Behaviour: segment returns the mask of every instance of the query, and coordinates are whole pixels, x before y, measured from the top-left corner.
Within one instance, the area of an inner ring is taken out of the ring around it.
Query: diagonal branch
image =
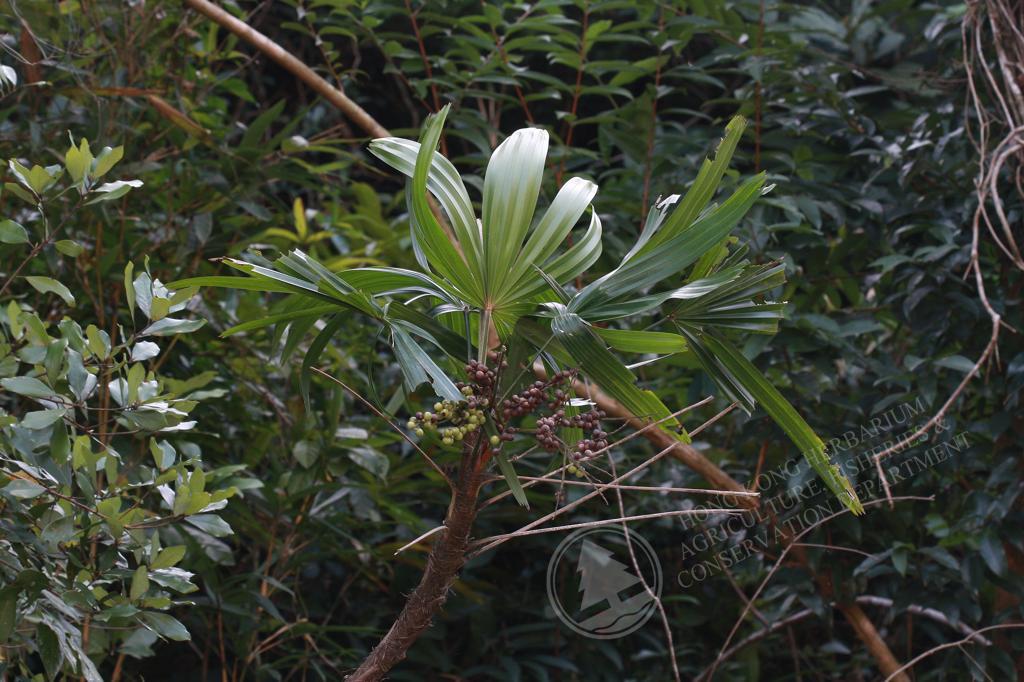
[[[255,47],[320,95],[368,135],[375,138],[390,137],[390,132],[358,104],[300,60],[271,39],[208,0],[183,0],[185,5],[199,12]],[[428,193],[427,198],[431,208],[443,230],[456,247],[460,247],[434,198]]]
[[[358,104],[315,72],[311,68],[268,37],[232,15],[220,7],[207,0],[184,0],[185,5],[197,11],[258,49],[323,97],[366,133],[374,137],[389,137],[390,133]]]

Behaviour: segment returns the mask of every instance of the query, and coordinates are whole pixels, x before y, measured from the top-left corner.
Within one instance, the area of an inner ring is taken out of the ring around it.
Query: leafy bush
[[[70,146],[62,164],[27,166],[12,158],[8,166],[19,184],[7,184],[7,191],[30,205],[17,213],[24,224],[8,219],[3,225],[4,248],[24,258],[2,287],[4,339],[0,344],[0,384],[5,392],[0,417],[3,476],[0,483],[3,511],[2,570],[4,587],[0,593],[0,635],[12,653],[4,662],[15,673],[30,674],[29,654],[37,654],[49,678],[64,672],[94,681],[103,679],[97,666],[108,651],[148,656],[158,639],[189,640],[188,630],[167,610],[190,603],[185,596],[197,590],[192,573],[178,567],[190,544],[215,543],[232,530],[216,513],[236,490],[229,483],[233,468],[204,469],[200,447],[187,437],[197,422],[187,419],[200,400],[221,397],[223,390],[203,390],[213,377],[209,373],[181,379],[160,375],[161,339],[197,331],[205,322],[178,317],[196,290],[172,293],[146,270],[135,276],[131,262],[123,271],[127,325],[113,318],[108,329],[76,322],[76,298],[64,283],[40,271],[61,275],[86,247],[77,241],[61,238],[64,225],[80,220],[91,204],[113,201],[143,184],[137,180],[100,181],[123,156],[123,148],[106,147],[95,158],[86,139]]]

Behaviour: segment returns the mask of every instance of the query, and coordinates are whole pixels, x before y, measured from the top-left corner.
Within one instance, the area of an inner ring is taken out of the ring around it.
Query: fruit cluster
[[[407,423],[408,428],[421,437],[428,431],[436,431],[445,445],[452,445],[463,440],[467,435],[482,428],[489,417],[493,419],[496,433],[489,438],[490,445],[498,450],[503,443],[512,441],[519,430],[511,421],[532,414],[538,414],[535,436],[541,447],[548,451],[557,451],[565,445],[557,433],[561,428],[580,428],[586,436],[575,444],[571,454],[573,462],[566,470],[580,477],[584,476],[583,461],[608,445],[607,435],[600,427],[600,420],[606,416],[604,412],[595,409],[575,416],[566,414],[570,386],[577,373],[574,368],[555,372],[545,381],[537,380],[522,390],[497,404],[496,394],[501,372],[508,367],[503,348],[488,353],[488,362],[471,360],[464,366],[467,382],[459,382],[455,385],[465,397],[464,401],[445,401],[434,404],[434,412],[417,412]]]
[[[604,411],[598,409],[575,415],[568,420],[571,426],[579,428],[585,432],[589,432],[589,436],[577,442],[572,459],[591,458],[595,452],[608,447],[607,433],[601,429],[600,420],[607,416]]]
[[[417,436],[423,436],[427,430],[437,430],[445,445],[451,445],[483,426],[486,420],[485,408],[490,404],[488,399],[478,399],[471,390],[467,393],[466,387],[462,391],[467,397],[466,401],[457,402],[445,400],[434,404],[434,412],[417,412],[406,424],[409,429],[414,431]],[[450,426],[441,426],[447,422]]]
[[[503,401],[501,406],[503,419],[507,420],[534,412],[541,404],[546,404],[549,409],[556,410],[564,404],[567,398],[566,392],[562,387],[570,382],[575,374],[575,370],[558,371],[546,381],[536,381],[527,388]]]
[[[551,415],[538,418],[536,424],[536,439],[542,448],[548,451],[557,451],[562,442],[555,431],[559,428],[570,426],[570,420],[565,417],[564,409],[560,409]]]
[[[465,371],[469,382],[486,389],[494,386],[497,376],[496,371],[488,367],[487,365],[476,360],[471,360],[465,366]],[[507,362],[505,362],[503,366],[507,366]]]

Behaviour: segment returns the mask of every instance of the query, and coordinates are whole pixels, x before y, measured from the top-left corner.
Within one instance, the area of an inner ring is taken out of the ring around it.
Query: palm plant
[[[436,539],[423,579],[389,633],[356,673],[356,679],[377,679],[400,659],[443,602],[448,589],[464,560],[483,470],[494,461],[520,504],[528,502],[507,454],[515,429],[509,423],[516,410],[498,402],[530,387],[532,368],[557,380],[576,375],[595,383],[636,415],[653,421],[673,437],[688,443],[689,436],[658,396],[638,386],[637,377],[615,352],[666,355],[689,352],[728,398],[751,412],[758,404],[779,424],[830,488],[855,513],[862,510],[851,484],[829,460],[822,441],[734,344],[737,333],[775,333],[784,305],[764,298],[785,281],[782,263],[750,264],[743,248],[732,248],[731,231],[766,190],[764,173],[745,180],[726,200],[710,204],[745,127],[742,118],[732,119],[713,160],[706,160],[686,195],[669,197],[651,208],[641,235],[614,269],[582,286],[576,286],[602,254],[602,224],[592,204],[597,185],[580,177],[568,180],[538,219],[537,204],[549,140],[543,129],[522,129],[510,135],[492,154],[485,173],[480,220],[463,181],[451,163],[436,150],[448,107],[427,120],[419,142],[396,138],[377,139],[370,144],[371,153],[409,178],[406,192],[417,270],[383,267],[358,268],[335,272],[297,249],[276,259],[223,260],[246,276],[192,278],[175,286],[218,286],[286,294],[268,315],[226,330],[226,335],[273,326],[288,330],[283,356],[290,354],[319,318],[325,319],[303,358],[302,391],[308,401],[308,372],[341,325],[358,323],[352,312],[371,318],[386,330],[409,393],[426,383],[444,403],[438,407],[456,426],[441,431],[442,442],[463,453],[453,480],[438,468],[453,490],[444,532]],[[571,443],[581,437],[571,382],[562,382],[558,397],[561,437],[550,442]],[[673,332],[630,329],[630,321],[657,313]],[[413,415],[408,426],[419,434],[439,420],[429,413]],[[561,248],[582,218],[589,215],[587,225],[567,249]],[[449,226],[445,227],[427,197],[432,194]],[[546,395],[556,387],[550,381],[535,387]],[[494,374],[500,363],[510,364],[512,370]],[[456,378],[468,369],[468,383]]]

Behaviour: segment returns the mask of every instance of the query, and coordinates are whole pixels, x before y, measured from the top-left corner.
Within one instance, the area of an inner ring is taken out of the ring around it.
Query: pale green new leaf
[[[521,281],[531,270],[533,266],[540,266],[555,252],[590,205],[597,191],[597,185],[581,178],[574,177],[564,184],[540,220],[516,259],[506,280],[518,288]]]
[[[483,304],[483,291],[478,280],[471,273],[464,258],[455,248],[439,225],[427,202],[427,178],[450,104],[438,113],[429,117],[424,127],[413,177],[407,188],[407,194],[411,210],[412,233],[415,245],[424,257],[421,265],[428,266],[452,283],[465,298],[479,305]]]
[[[485,175],[482,208],[483,240],[485,264],[485,295],[489,301],[506,300],[506,283],[510,281],[510,265],[514,263],[531,225],[538,198],[548,146],[548,133],[540,129],[522,129],[513,133],[496,148],[488,163]]]
[[[482,277],[482,239],[471,200],[461,177],[450,161],[441,154],[435,151],[428,171],[427,188],[435,197],[446,213],[461,247],[475,276]],[[413,178],[420,147],[420,142],[399,138],[378,138],[370,143],[369,151],[383,161],[409,178]]]
[[[561,283],[570,281],[587,270],[595,263],[602,253],[602,224],[596,212],[593,212],[588,229],[582,238],[566,251],[540,267],[551,280]],[[549,287],[547,283],[537,272],[525,274],[513,291],[507,296],[508,300],[516,300],[529,299],[541,293]]]

